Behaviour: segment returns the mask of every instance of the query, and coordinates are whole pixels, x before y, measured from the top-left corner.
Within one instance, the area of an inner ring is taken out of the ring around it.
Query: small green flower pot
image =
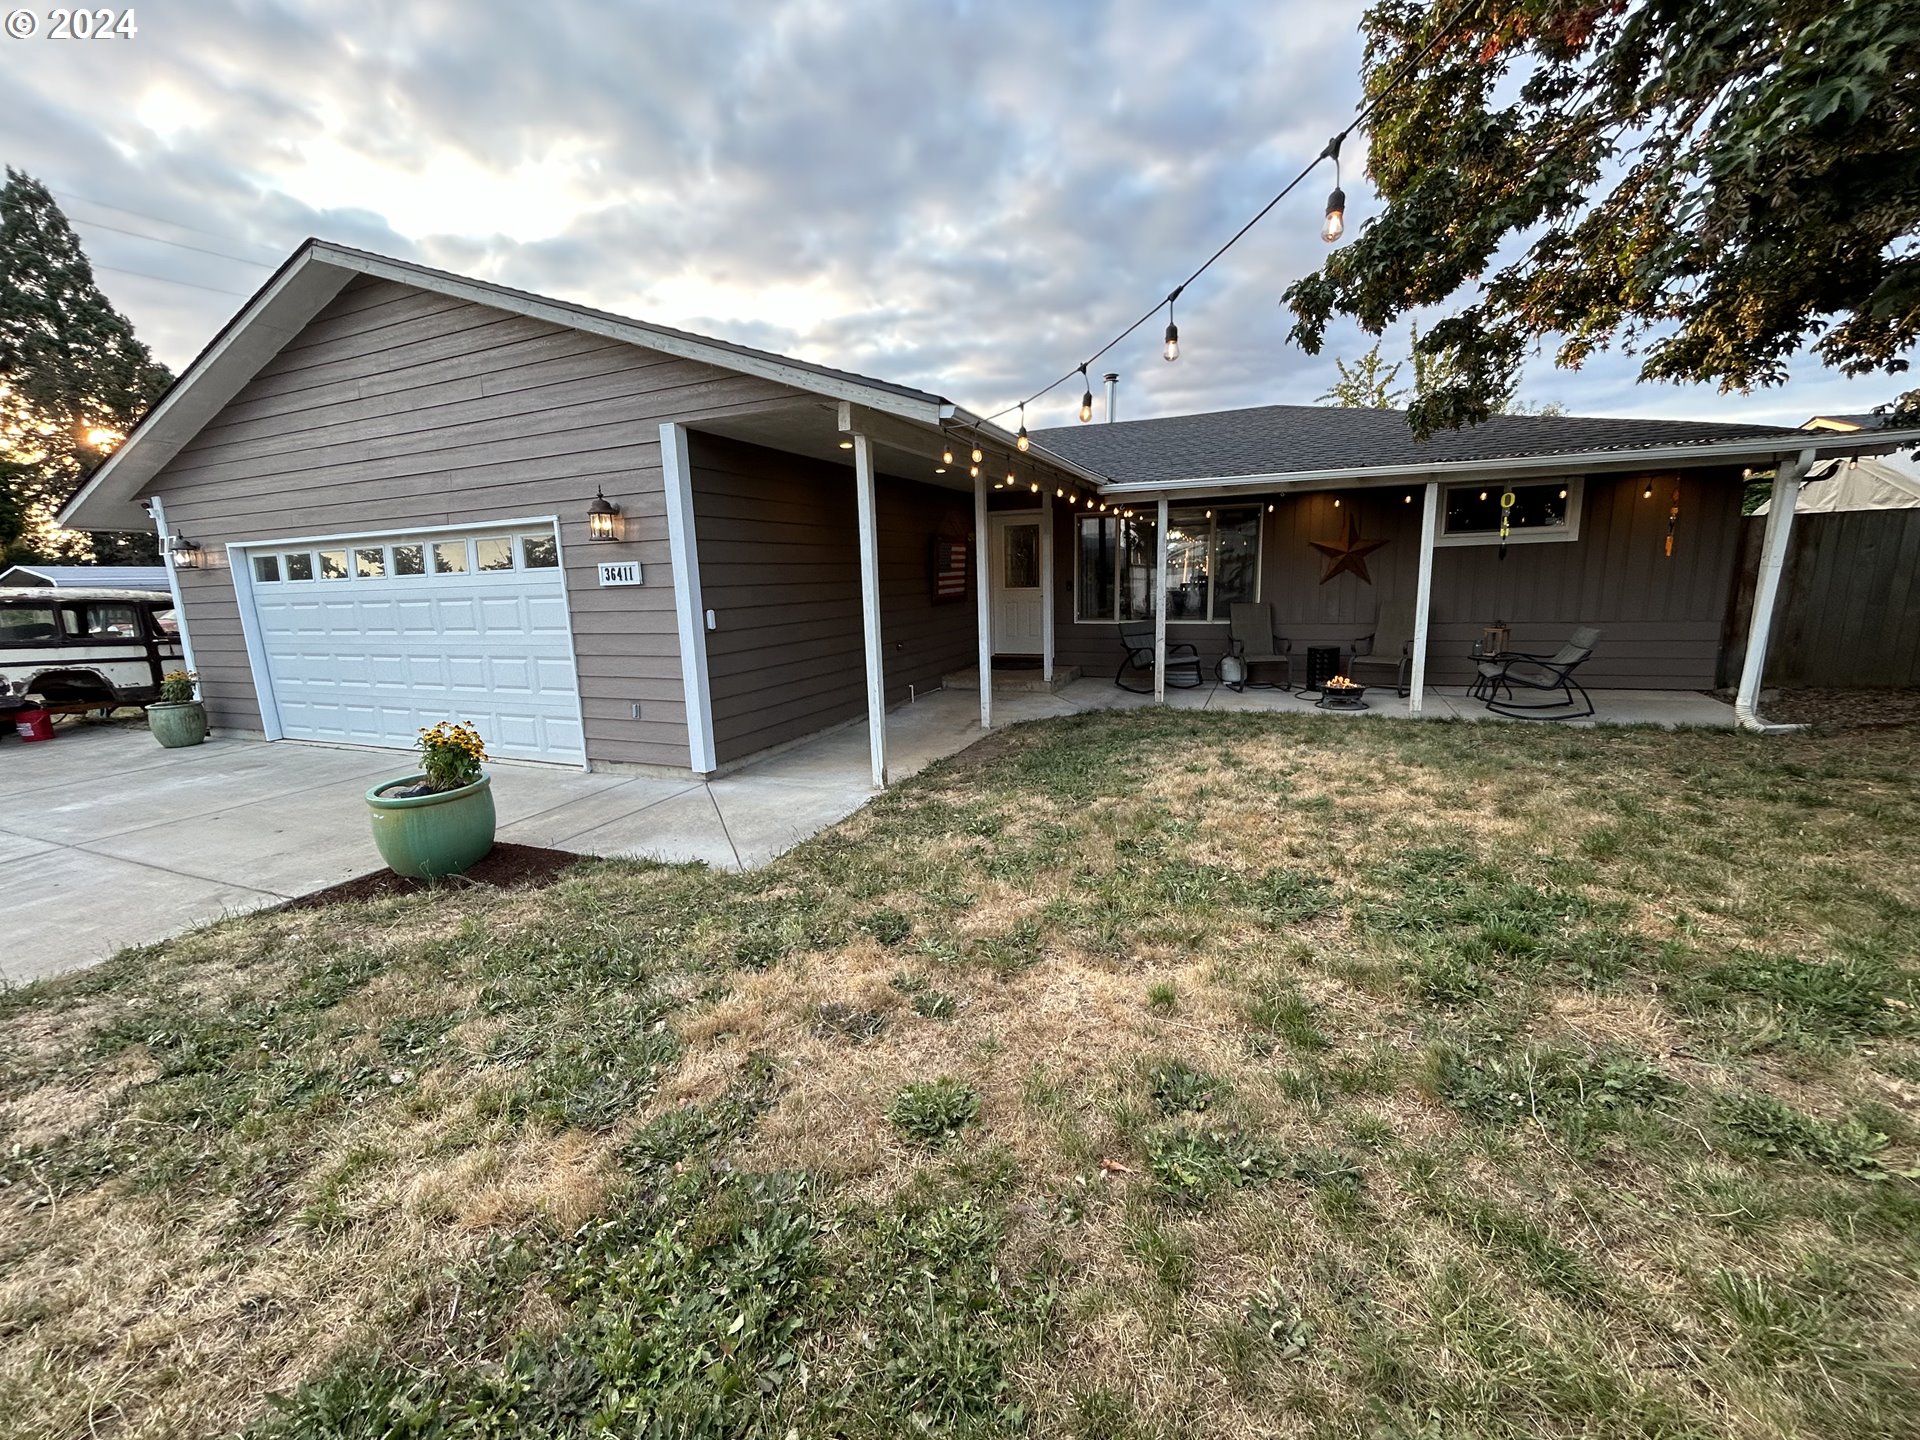
[[[185,748],[203,743],[208,736],[208,723],[203,703],[198,700],[180,703],[152,703],[146,709],[150,731],[164,748]]]
[[[459,789],[404,798],[388,798],[382,792],[420,782],[425,776],[416,774],[379,783],[366,793],[374,839],[381,856],[395,873],[411,878],[428,879],[464,872],[487,855],[495,841],[496,818],[489,775]]]

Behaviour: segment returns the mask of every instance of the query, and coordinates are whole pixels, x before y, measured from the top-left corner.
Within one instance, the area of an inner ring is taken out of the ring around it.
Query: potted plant
[[[195,697],[197,673],[173,670],[164,676],[161,683],[159,700],[146,707],[150,731],[164,748],[183,748],[203,743],[208,736],[208,724],[204,704]]]
[[[366,793],[376,845],[390,869],[405,877],[426,879],[464,872],[485,856],[494,844],[496,819],[490,779],[480,768],[487,758],[481,736],[471,724],[444,721],[418,732],[423,765],[420,772],[376,785]]]

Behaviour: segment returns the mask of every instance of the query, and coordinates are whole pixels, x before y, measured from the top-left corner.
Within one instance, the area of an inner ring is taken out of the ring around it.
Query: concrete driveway
[[[374,782],[411,769],[406,753],[284,742],[271,744],[217,737],[191,749],[164,751],[139,723],[62,725],[54,742],[0,744],[0,984],[15,984],[97,962],[131,944],[150,943],[219,916],[269,906],[383,867],[371,838],[362,795]],[[594,774],[548,765],[492,763],[500,840],[591,854],[702,862],[726,869],[758,867],[871,799],[865,726],[837,729],[714,781]],[[900,778],[979,739],[976,698],[940,694],[889,717],[892,773]],[[1004,708],[1008,720],[1059,712],[1042,704]]]

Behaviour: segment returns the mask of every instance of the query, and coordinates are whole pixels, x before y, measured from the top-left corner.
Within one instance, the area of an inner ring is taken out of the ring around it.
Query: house
[[[98,588],[152,592],[166,592],[169,588],[168,571],[164,565],[146,566],[72,565],[15,564],[0,572],[0,588],[48,586],[58,588]]]
[[[1386,595],[1416,600],[1415,714],[1429,684],[1466,679],[1468,644],[1495,618],[1512,621],[1516,643],[1555,644],[1575,622],[1607,631],[1592,677],[1614,686],[1712,685],[1724,651],[1744,467],[1778,467],[1791,478],[1819,459],[1912,446],[1912,433],[1814,433],[1755,425],[1515,416],[1417,444],[1396,412],[1277,407],[1047,431],[1032,445],[942,396],[316,240],[305,243],[224,328],[62,512],[62,524],[99,530],[154,525],[169,549],[193,664],[216,727],[266,736],[406,748],[419,727],[449,715],[472,720],[501,757],[705,775],[836,724],[866,716],[876,785],[885,783],[885,707],[977,665],[983,725],[991,723],[994,656],[1102,673],[1118,660],[1117,626],[1157,610],[1163,633],[1221,654],[1231,599],[1264,597],[1294,639],[1362,640]],[[1317,541],[1350,556],[1331,577]]]

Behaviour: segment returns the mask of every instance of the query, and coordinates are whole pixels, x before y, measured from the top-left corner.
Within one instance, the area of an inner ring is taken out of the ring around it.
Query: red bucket
[[[46,741],[56,737],[50,713],[42,709],[28,709],[17,713],[15,717],[16,730],[22,740],[27,742]]]

